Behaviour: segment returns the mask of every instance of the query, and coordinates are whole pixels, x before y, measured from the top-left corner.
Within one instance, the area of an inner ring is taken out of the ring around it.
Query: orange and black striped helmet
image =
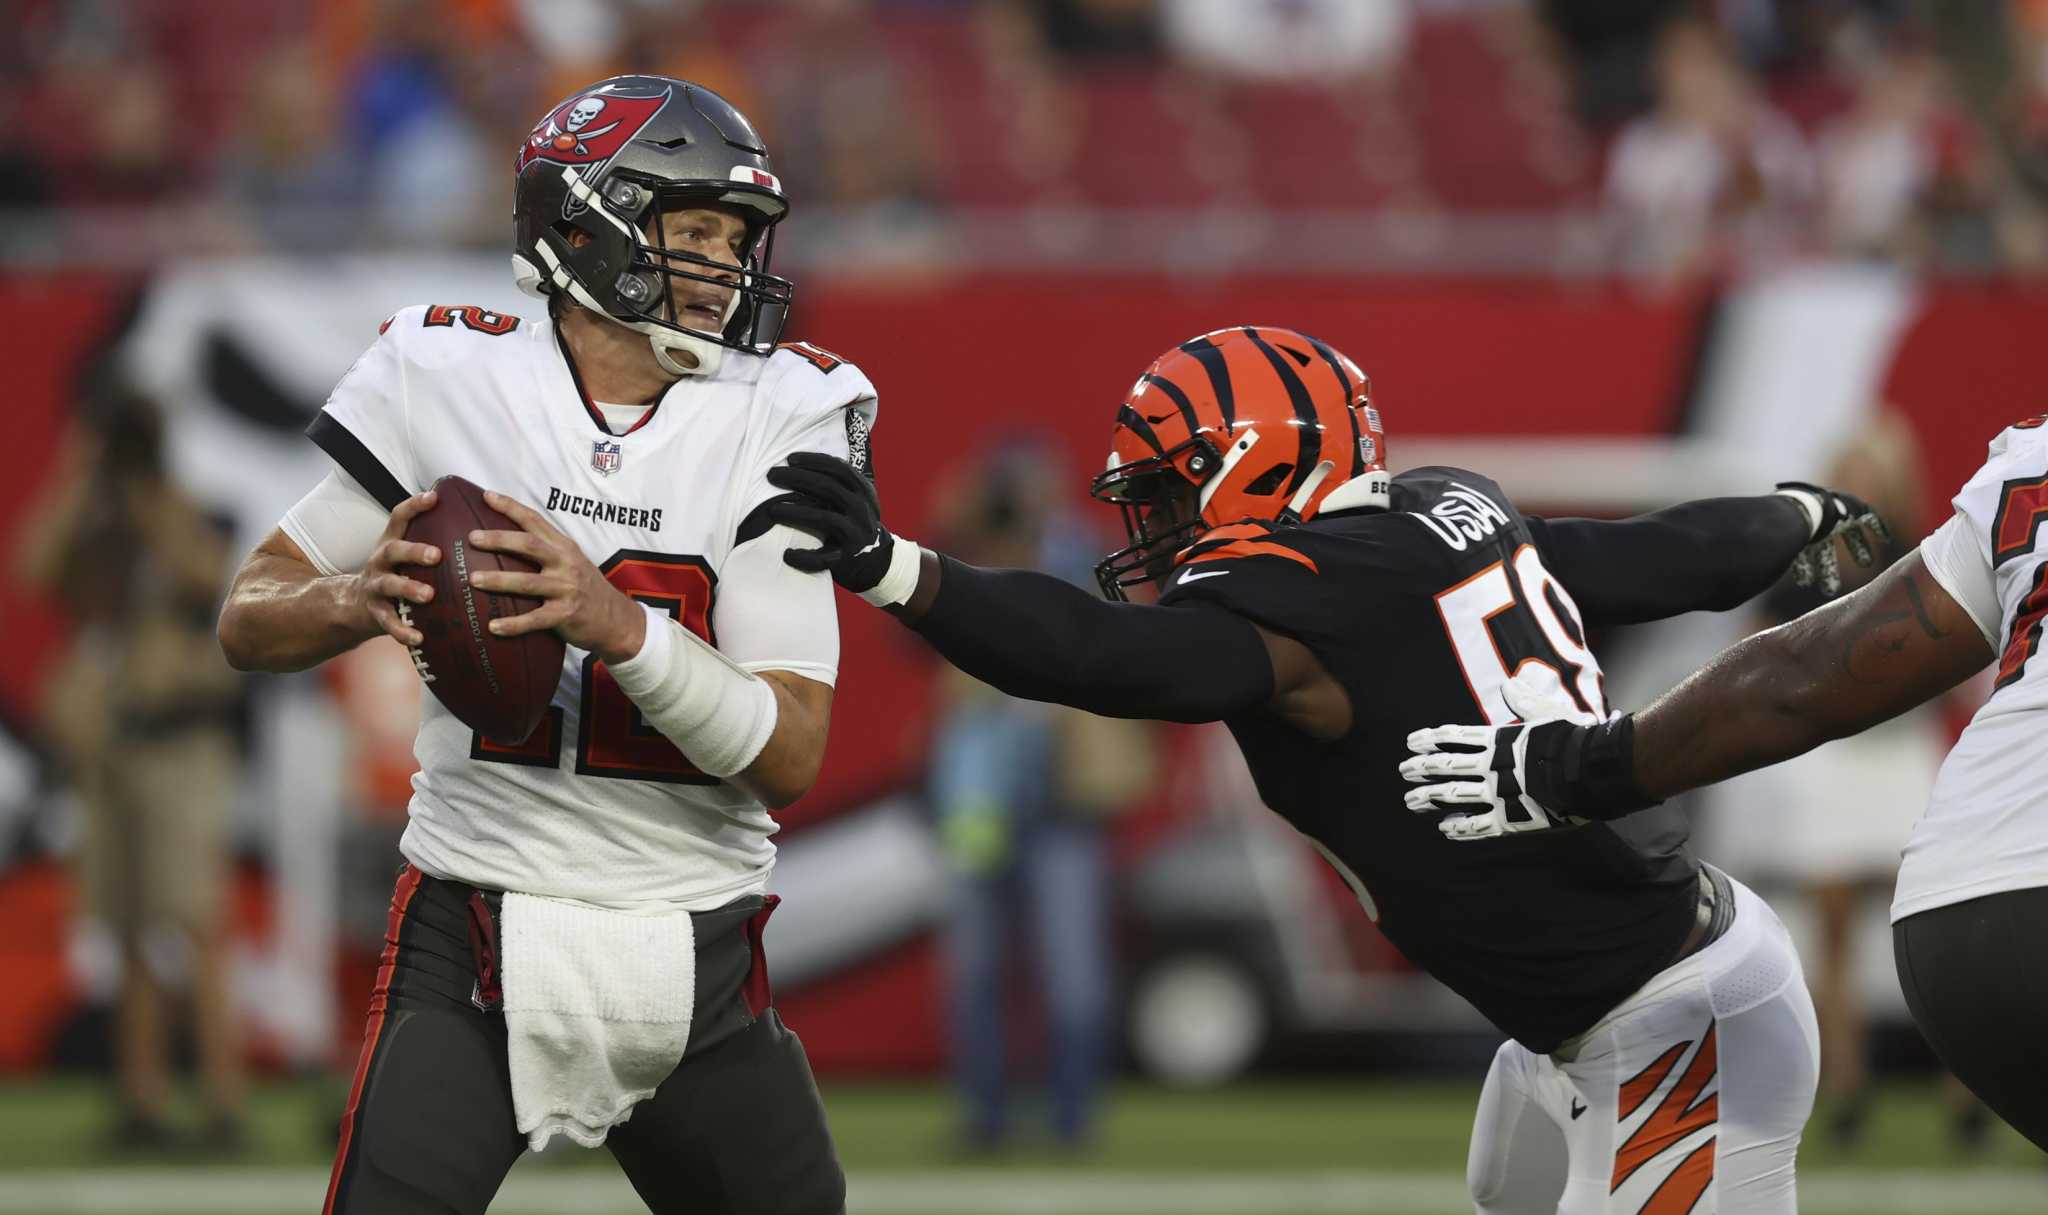
[[[1161,357],[1142,375],[1119,410],[1108,468],[1093,480],[1092,496],[1121,507],[1130,543],[1097,565],[1104,594],[1122,600],[1125,588],[1159,578],[1172,569],[1173,558],[1209,529],[1248,519],[1290,524],[1311,519],[1341,486],[1343,507],[1387,507],[1386,440],[1367,379],[1354,361],[1313,337],[1283,328],[1247,326],[1215,331],[1184,342]]]

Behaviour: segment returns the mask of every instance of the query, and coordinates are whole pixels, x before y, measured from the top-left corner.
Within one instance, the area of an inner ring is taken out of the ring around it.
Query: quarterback
[[[1404,770],[1418,783],[1410,804],[1419,811],[1451,810],[1461,833],[1477,838],[1519,832],[1531,819],[1523,809],[1508,818],[1504,782],[1521,782],[1512,799],[1539,812],[1615,820],[1677,793],[1787,759],[1916,708],[1996,663],[1993,690],[1948,754],[1903,854],[1892,910],[1896,968],[1909,1010],[1943,1062],[1993,1110],[2038,1146],[2048,1151],[2048,1050],[2040,1031],[2048,1012],[2048,978],[2041,961],[2048,922],[2048,768],[2041,738],[2048,715],[2048,679],[2038,652],[2048,611],[2048,554],[2040,535],[2048,510],[2048,416],[2011,425],[1991,442],[1987,461],[1954,498],[1954,514],[1915,550],[1858,592],[1734,646],[1642,711],[1600,723],[1511,725],[1500,731],[1451,728],[1419,732]],[[1555,716],[1531,705],[1530,722]],[[1482,768],[1503,774],[1490,784]]]
[[[820,568],[916,630],[959,668],[1013,695],[1056,701],[1106,715],[1227,723],[1266,803],[1310,838],[1401,952],[1462,995],[1509,1035],[1488,1077],[1473,1134],[1468,1182],[1481,1212],[1793,1212],[1794,1160],[1817,1077],[1816,1025],[1794,952],[1767,904],[1689,853],[1686,822],[1673,813],[1489,841],[1458,841],[1401,809],[1404,787],[1395,768],[1411,730],[1442,720],[1508,722],[1511,679],[1568,721],[1600,722],[1609,712],[1587,629],[1738,605],[1796,565],[1816,572],[1818,544],[1867,521],[1867,509],[1840,494],[1799,484],[1759,497],[1706,500],[1619,522],[1526,517],[1487,476],[1440,466],[1388,476],[1383,421],[1357,365],[1325,344],[1292,331],[1250,326],[1195,337],[1154,362],[1122,405],[1095,496],[1122,507],[1131,543],[1098,567],[1107,603],[1042,574],[973,568],[888,533],[870,485],[841,458],[800,452],[770,480],[798,495],[769,509],[823,541],[786,554],[796,568]],[[1155,605],[1114,601],[1145,582],[1161,588]]]
[[[551,109],[517,152],[515,276],[548,307],[538,323],[461,304],[409,307],[389,319],[308,429],[335,465],[244,562],[220,617],[220,642],[242,670],[303,670],[379,634],[417,645],[406,611],[433,591],[403,571],[444,557],[402,537],[444,474],[474,481],[520,530],[471,532],[469,543],[531,559],[539,573],[476,572],[474,586],[542,599],[538,609],[491,626],[507,636],[551,628],[568,644],[560,681],[545,718],[528,739],[507,746],[475,734],[424,691],[402,870],[327,1199],[326,1212],[483,1212],[518,1154],[559,1134],[610,1149],[653,1211],[832,1214],[844,1208],[844,1181],[802,1046],[775,1015],[760,945],[778,809],[805,793],[821,764],[839,656],[831,581],[783,562],[794,532],[767,518],[768,472],[793,451],[821,448],[864,465],[876,394],[859,369],[809,345],[778,345],[792,286],[768,273],[772,233],[789,205],[761,141],[745,117],[711,90],[665,77],[623,76],[593,84]]]

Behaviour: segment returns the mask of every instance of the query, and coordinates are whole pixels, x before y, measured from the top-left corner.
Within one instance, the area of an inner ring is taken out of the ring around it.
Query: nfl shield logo
[[[617,441],[594,440],[591,461],[592,468],[600,474],[609,475],[618,471],[621,466],[621,446]]]

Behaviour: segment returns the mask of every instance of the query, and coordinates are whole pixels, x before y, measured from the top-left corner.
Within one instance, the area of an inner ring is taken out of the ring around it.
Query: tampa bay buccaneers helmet
[[[514,270],[519,285],[533,295],[561,295],[648,337],[660,364],[673,374],[713,374],[726,348],[767,355],[779,339],[794,290],[791,282],[768,274],[774,226],[787,214],[787,201],[762,141],[744,115],[718,94],[699,85],[663,76],[618,76],[578,91],[552,108],[521,145],[516,161]],[[747,225],[739,268],[665,245],[658,216],[667,208],[709,205],[737,208]],[[671,278],[712,284],[732,291],[723,328],[714,333],[682,324],[673,302]]]
[[[1288,329],[1248,326],[1202,334],[1165,353],[1141,376],[1120,408],[1107,469],[1092,482],[1092,496],[1121,507],[1130,544],[1100,562],[1096,574],[1106,596],[1122,601],[1126,588],[1163,577],[1175,556],[1211,528],[1249,519],[1283,523],[1305,522],[1324,510],[1389,506],[1385,437],[1367,378],[1354,361],[1312,337]]]

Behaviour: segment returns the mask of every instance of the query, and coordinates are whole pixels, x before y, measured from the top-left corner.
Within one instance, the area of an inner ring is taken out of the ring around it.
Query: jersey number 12
[[[594,654],[583,659],[575,772],[581,775],[688,784],[717,784],[718,780],[695,769],[670,740],[649,724]],[[710,642],[710,616],[715,576],[704,559],[620,549],[598,567],[607,580],[637,602],[663,609],[694,634]],[[474,735],[470,754],[474,759],[552,767],[559,765],[564,715],[554,707],[525,742],[506,747]]]

